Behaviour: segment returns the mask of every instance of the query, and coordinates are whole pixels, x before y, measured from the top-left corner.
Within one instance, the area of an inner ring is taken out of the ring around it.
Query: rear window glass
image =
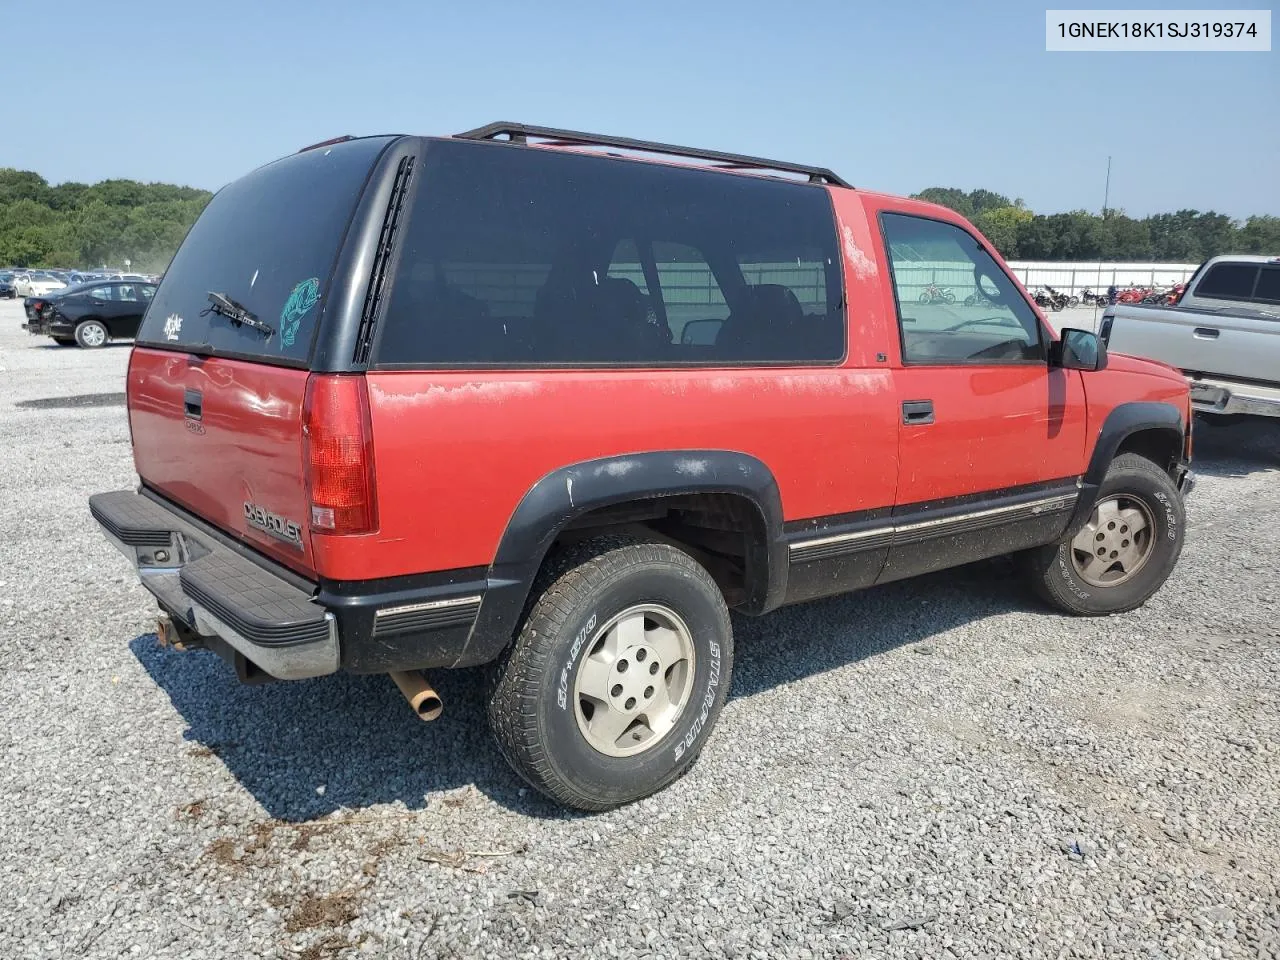
[[[218,192],[198,219],[169,266],[142,323],[137,341],[170,348],[256,357],[295,364],[307,361],[329,280],[347,226],[371,168],[388,138],[371,138],[315,149],[271,163],[233,182]],[[273,328],[269,335],[209,311],[209,292],[221,293]]]
[[[1257,264],[1219,263],[1210,268],[1203,279],[1195,290],[1195,296],[1212,298],[1249,300],[1253,293],[1254,282],[1259,269]]]
[[[843,357],[845,340],[841,274],[830,199],[825,189],[805,184],[538,149],[442,141],[431,142],[381,332],[374,363],[389,366],[440,365],[830,363]]]

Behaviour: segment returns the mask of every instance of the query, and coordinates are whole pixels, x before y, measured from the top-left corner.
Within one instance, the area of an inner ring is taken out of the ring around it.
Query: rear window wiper
[[[202,311],[202,315],[212,313],[226,317],[236,326],[247,326],[259,331],[269,338],[276,330],[268,324],[258,319],[256,315],[243,306],[222,293],[210,291],[207,296],[211,306]]]

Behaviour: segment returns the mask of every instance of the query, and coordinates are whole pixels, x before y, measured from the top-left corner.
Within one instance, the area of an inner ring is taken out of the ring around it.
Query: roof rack
[[[825,183],[845,187],[852,186],[832,171],[826,168],[704,149],[678,146],[642,140],[506,122],[495,122],[463,133],[455,134],[455,138],[477,140],[497,140],[505,136],[512,143],[526,143],[532,138],[552,141],[562,145],[605,146],[651,153],[708,160],[729,168],[774,170],[807,175],[811,183]]]

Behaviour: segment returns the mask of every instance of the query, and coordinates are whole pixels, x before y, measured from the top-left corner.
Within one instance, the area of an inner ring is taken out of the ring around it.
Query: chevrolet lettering
[[[248,524],[288,543],[294,544],[300,547],[302,543],[300,524],[282,517],[256,504],[246,501],[243,505],[245,519]]]

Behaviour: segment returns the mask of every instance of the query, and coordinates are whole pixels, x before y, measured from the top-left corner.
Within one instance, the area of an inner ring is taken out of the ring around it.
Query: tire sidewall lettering
[[[721,658],[720,645],[712,640],[709,644],[710,653],[707,679],[698,715],[687,733],[674,747],[674,760],[680,760],[698,738],[706,727],[707,721],[713,709],[718,695],[721,676]]]
[[[597,611],[592,611],[583,627],[579,630],[569,648],[568,655],[559,673],[556,694],[557,704],[561,710],[567,710],[568,704],[568,694],[571,677],[587,639],[595,629],[599,619]]]

